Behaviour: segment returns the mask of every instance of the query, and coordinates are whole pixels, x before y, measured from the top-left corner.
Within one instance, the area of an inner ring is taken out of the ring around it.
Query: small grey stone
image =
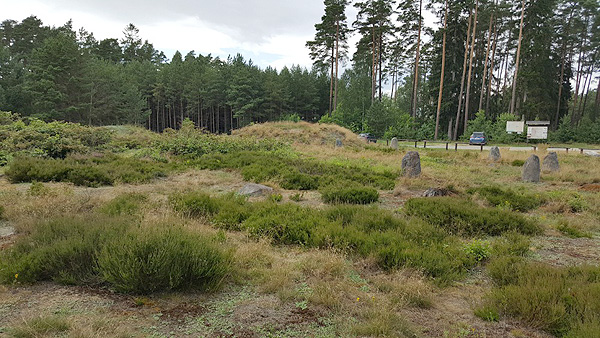
[[[17,232],[16,231],[14,227],[6,226],[7,227],[0,226],[0,238],[4,237],[8,237],[13,235]]]
[[[560,170],[560,167],[557,154],[556,152],[551,152],[547,155],[546,155],[543,161],[542,168],[544,171],[551,172],[556,172]]]
[[[489,159],[495,162],[499,161],[501,158],[501,156],[499,148],[497,146],[493,146],[490,150]]]
[[[419,153],[415,151],[411,151],[406,154],[402,160],[402,170],[403,176],[411,178],[419,177],[421,173],[421,166]]]
[[[423,193],[423,197],[431,197],[446,196],[450,195],[450,191],[448,189],[442,188],[429,188]]]
[[[340,148],[344,145],[343,144],[341,139],[336,139],[336,143],[335,144],[336,148]]]
[[[523,167],[522,178],[524,182],[529,182],[536,183],[540,182],[540,158],[536,155],[531,155],[525,163]]]
[[[390,144],[390,148],[397,150],[399,149],[398,139],[395,136],[393,139],[392,137]]]
[[[238,191],[238,194],[245,196],[255,197],[259,196],[270,195],[273,191],[274,190],[270,187],[258,184],[250,183],[248,183],[242,188]]]

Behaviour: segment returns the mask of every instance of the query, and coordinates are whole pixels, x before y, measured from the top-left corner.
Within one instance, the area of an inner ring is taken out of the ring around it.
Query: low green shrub
[[[189,289],[208,291],[219,285],[229,272],[231,263],[230,256],[207,238],[185,231],[179,227],[159,230],[138,230],[131,232],[120,238],[109,242],[104,246],[99,254],[98,260],[99,270],[103,279],[118,291],[127,293],[146,294],[161,291]]]
[[[493,262],[488,269],[497,286],[489,295],[486,307],[504,316],[509,316],[524,322],[533,327],[537,327],[557,336],[578,337],[588,337],[584,333],[595,332],[592,336],[599,331],[592,331],[597,328],[600,321],[600,267],[594,266],[589,266],[561,268],[538,263],[531,263],[515,257],[504,257]]]
[[[511,163],[512,166],[517,167],[522,167],[525,163],[525,161],[523,160],[513,160]]]
[[[492,248],[492,256],[524,256],[530,252],[531,241],[529,237],[514,231],[504,233],[501,237],[496,238],[492,243],[491,250]]]
[[[219,211],[220,206],[217,200],[212,199],[209,194],[197,192],[192,192],[188,193],[184,193],[172,195],[169,198],[169,203],[173,206],[174,210],[190,217],[211,216],[215,214]]]
[[[96,215],[87,218],[81,217],[61,218],[43,222],[35,225],[31,234],[20,239],[13,247],[0,253],[0,282],[7,284],[18,283],[29,283],[50,280],[65,284],[88,285],[107,285],[121,292],[142,293],[187,289],[207,290],[217,286],[230,271],[231,255],[211,240],[177,227],[161,227],[150,230],[141,229],[130,217],[104,217]]]
[[[483,208],[468,200],[448,197],[436,197],[432,198],[416,198],[408,200],[404,205],[405,214],[421,218],[432,224],[445,229],[452,234],[457,234],[466,236],[487,235],[496,236],[508,231],[516,231],[521,233],[530,235],[539,233],[540,229],[537,223],[525,217],[525,216],[508,211],[494,208]]]
[[[251,203],[233,195],[214,197],[192,192],[187,194],[190,198],[201,195],[200,212],[187,214],[193,216],[206,216],[218,227],[235,230],[246,230],[252,237],[270,239],[276,244],[289,244],[323,248],[333,248],[366,257],[374,257],[381,267],[388,270],[405,267],[420,269],[439,284],[446,285],[459,278],[471,267],[477,264],[477,260],[466,253],[460,240],[447,234],[443,229],[415,218],[408,220],[400,218],[390,212],[374,207],[358,206],[345,204],[333,206],[323,210],[312,209],[289,203],[279,204],[270,201]],[[173,204],[175,210],[181,210],[177,203]],[[182,201],[189,198],[177,197]]]
[[[100,157],[68,157],[64,159],[49,159],[30,157],[16,157],[6,172],[7,177],[12,183],[35,182],[70,182],[78,185],[94,187],[105,185],[112,185],[116,183],[141,183],[156,178],[165,176],[167,172],[175,169],[172,165],[157,163],[139,159],[123,158],[115,155],[107,154]]]
[[[331,185],[321,189],[322,198],[325,203],[336,204],[340,203],[357,204],[369,204],[378,201],[379,197],[378,191],[372,188],[350,184],[338,184],[334,185]]]
[[[285,189],[292,190],[316,190],[319,186],[317,177],[311,176],[307,174],[303,174],[298,172],[292,172],[294,173],[289,173],[283,176],[280,186]]]
[[[565,235],[571,238],[592,238],[592,234],[584,232],[577,229],[569,225],[568,222],[563,220],[564,221],[561,221],[557,227],[558,230]]]
[[[464,245],[464,250],[468,257],[473,259],[478,262],[483,262],[489,259],[491,252],[490,245],[488,241],[475,239],[469,242]]]
[[[142,194],[134,193],[129,193],[118,196],[100,208],[100,211],[104,213],[112,216],[123,215],[134,215],[139,209],[141,203],[147,201],[147,196]]]
[[[545,203],[545,199],[538,194],[520,193],[510,189],[503,189],[497,186],[486,186],[484,187],[470,189],[466,192],[471,193],[477,193],[488,201],[492,206],[498,206],[507,207],[515,211],[526,212],[539,207]]]

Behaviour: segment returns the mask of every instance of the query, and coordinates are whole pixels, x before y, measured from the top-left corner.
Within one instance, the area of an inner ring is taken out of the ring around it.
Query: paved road
[[[533,151],[535,147],[531,146],[507,147],[499,146],[500,150],[519,151]],[[463,150],[481,150],[481,146],[474,146],[466,144],[458,144],[458,149]],[[588,149],[584,149],[583,154],[591,156],[600,157],[600,150]],[[445,143],[428,143],[426,148],[439,149],[445,149],[446,147]],[[550,147],[547,151],[563,152],[567,152],[566,148],[556,148]],[[569,152],[575,153],[579,153],[581,152],[580,148],[569,148]],[[453,150],[455,146],[454,142],[448,144],[449,150]],[[417,143],[417,148],[424,148],[423,142]],[[414,144],[403,143],[401,144],[405,146],[414,147]],[[489,151],[492,146],[484,146],[483,149]]]

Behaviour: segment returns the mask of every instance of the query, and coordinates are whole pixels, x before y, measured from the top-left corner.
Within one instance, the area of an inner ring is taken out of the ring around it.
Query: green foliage
[[[511,166],[516,167],[522,167],[525,163],[525,161],[523,160],[514,160],[511,162]]]
[[[147,201],[147,196],[142,194],[134,193],[129,193],[118,196],[100,208],[101,212],[111,216],[124,215],[132,215],[136,214],[140,207],[140,204]]]
[[[252,203],[233,195],[209,197],[194,191],[176,199],[187,200],[199,195],[203,205],[211,205],[212,213],[200,212],[196,216],[208,215],[215,226],[236,230],[244,230],[254,237],[267,237],[277,244],[291,244],[324,248],[334,248],[367,257],[373,256],[381,267],[387,270],[404,267],[421,269],[439,284],[447,284],[459,278],[471,267],[477,264],[476,259],[467,253],[458,239],[449,235],[441,229],[417,219],[404,220],[387,211],[376,208],[350,205],[338,205],[322,210],[307,208],[294,204],[278,204],[271,201]],[[174,208],[180,208],[175,203]]]
[[[435,197],[433,198],[416,198],[408,200],[405,204],[405,210],[406,214],[418,217],[453,234],[458,234],[466,236],[485,235],[489,235],[496,236],[508,231],[517,231],[524,234],[535,234],[540,232],[539,226],[533,221],[521,215],[508,211],[497,209],[483,208],[468,200],[459,199],[448,197]]]
[[[488,269],[497,286],[489,296],[487,308],[502,315],[513,317],[524,322],[533,327],[537,327],[557,336],[567,336],[574,337],[583,332],[593,332],[591,328],[597,328],[600,317],[600,268],[594,266],[560,268],[538,263],[530,263],[515,257],[503,257],[492,262]]]
[[[283,200],[283,196],[280,194],[271,194],[268,199],[272,202],[277,203],[281,202]]]
[[[27,192],[29,196],[43,196],[48,195],[51,193],[51,189],[40,182],[37,182],[33,181]]]
[[[380,189],[390,190],[394,188],[398,172],[388,171],[376,171],[371,168],[345,164],[331,163],[305,158],[299,158],[288,153],[251,151],[245,151],[235,153],[206,155],[196,159],[189,160],[189,163],[203,169],[215,169],[232,168],[241,169],[244,179],[259,183],[271,180],[277,181],[282,188],[296,190],[313,190],[330,185],[335,182],[342,181],[347,181]]]
[[[350,184],[338,183],[322,188],[321,191],[322,198],[325,203],[336,204],[340,203],[357,204],[368,204],[376,202],[379,198],[379,192],[373,188]]]
[[[129,232],[125,235],[108,243],[101,250],[98,257],[98,264],[102,278],[119,292],[142,294],[148,294],[160,291],[193,289],[204,291],[210,290],[218,286],[227,275],[230,269],[230,256],[209,239],[179,228],[170,228],[161,230],[138,230]]]
[[[475,239],[464,245],[464,250],[468,256],[478,262],[482,262],[488,260],[491,254],[490,245],[488,241]]]
[[[211,216],[219,211],[220,206],[217,201],[212,199],[208,194],[195,192],[193,193],[189,193],[172,195],[169,197],[169,201],[175,210],[190,217]]]
[[[170,290],[191,289],[207,290],[218,285],[227,274],[230,268],[230,256],[209,239],[186,231],[181,228],[173,227],[145,230],[136,227],[129,217],[103,217],[96,215],[91,218],[60,218],[39,223],[35,225],[31,235],[21,238],[13,247],[1,253],[0,266],[0,281],[5,284],[14,283],[33,283],[37,281],[51,280],[66,284],[88,285],[107,284],[121,292],[146,293]]]
[[[61,122],[54,122],[48,123],[35,119],[22,120],[14,114],[10,123],[0,125],[0,150],[7,153],[41,156],[53,158],[63,158],[72,153],[81,153],[90,151],[105,146],[109,143],[111,136],[111,132],[103,128],[97,128],[87,127],[76,124]]]
[[[109,154],[99,157],[69,157],[65,159],[47,159],[31,157],[16,157],[6,172],[7,178],[13,183],[31,182],[35,181],[42,182],[70,182],[76,185],[95,187],[106,185],[112,185],[116,183],[139,183],[146,182],[152,179],[165,176],[168,171],[173,170],[173,166],[161,163],[155,163],[145,160],[120,157],[116,155]]]
[[[588,233],[584,232],[572,227],[565,221],[561,221],[558,226],[557,229],[562,233],[571,238],[592,238],[592,235]]]
[[[491,205],[496,206],[506,207],[515,211],[526,212],[538,208],[545,202],[545,198],[538,194],[534,194],[519,192],[517,192],[511,189],[503,189],[497,186],[485,186],[483,187],[469,189],[467,192],[472,194],[477,193],[488,201]]]

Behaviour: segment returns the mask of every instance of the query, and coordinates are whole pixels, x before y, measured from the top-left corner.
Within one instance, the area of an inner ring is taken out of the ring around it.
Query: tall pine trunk
[[[515,114],[516,92],[517,83],[519,67],[520,59],[520,55],[522,39],[523,27],[524,20],[525,0],[521,0],[522,4],[520,24],[519,33],[518,44],[515,65],[515,73],[513,78],[512,91],[510,110],[510,113],[514,115]]]
[[[335,80],[334,99],[334,103],[333,110],[337,109],[338,93],[339,64],[339,43],[340,39],[339,34],[339,21],[340,20],[336,21],[336,43],[335,64]]]
[[[478,111],[481,111],[483,108],[483,104],[484,94],[486,86],[486,81],[488,66],[491,47],[491,40],[493,24],[493,19],[494,15],[492,13],[489,20],[489,26],[488,30],[487,43],[486,54],[484,62],[484,69],[482,79],[482,83],[479,102]],[[486,110],[486,114],[488,113]]]
[[[411,106],[412,114],[413,118],[416,118],[417,109],[418,93],[419,72],[420,52],[421,33],[422,25],[422,0],[419,0],[419,15],[418,32],[416,52],[415,61],[415,66],[413,82],[413,89]]]
[[[436,116],[436,123],[435,127],[434,140],[438,140],[438,134],[440,118],[441,107],[444,81],[445,69],[446,48],[447,32],[448,7],[448,0],[446,0],[445,3],[444,27],[442,47],[442,58],[441,71],[439,91],[438,98]]]
[[[474,20],[471,45],[469,60],[469,68],[467,80],[467,85],[465,101],[464,125],[463,133],[466,133],[468,124],[469,117],[470,95],[471,84],[473,63],[474,52],[474,48],[476,40],[477,27],[478,7],[479,1],[477,0],[476,3],[475,13]]]
[[[488,84],[486,94],[486,105],[485,107],[486,115],[490,116],[489,113],[490,100],[491,96],[492,84],[494,76],[495,59],[497,47],[498,33],[498,28],[497,17],[495,17],[494,24],[494,38],[493,47],[490,65],[489,74]]]
[[[472,15],[472,10],[469,15],[469,20],[467,33],[465,50],[463,64],[463,70],[462,74],[460,91],[458,99],[459,99],[454,131],[453,140],[457,140],[458,132],[458,128],[460,123],[460,119],[462,104],[462,99],[464,88],[464,82],[466,75],[468,57],[469,51],[471,33]]]

